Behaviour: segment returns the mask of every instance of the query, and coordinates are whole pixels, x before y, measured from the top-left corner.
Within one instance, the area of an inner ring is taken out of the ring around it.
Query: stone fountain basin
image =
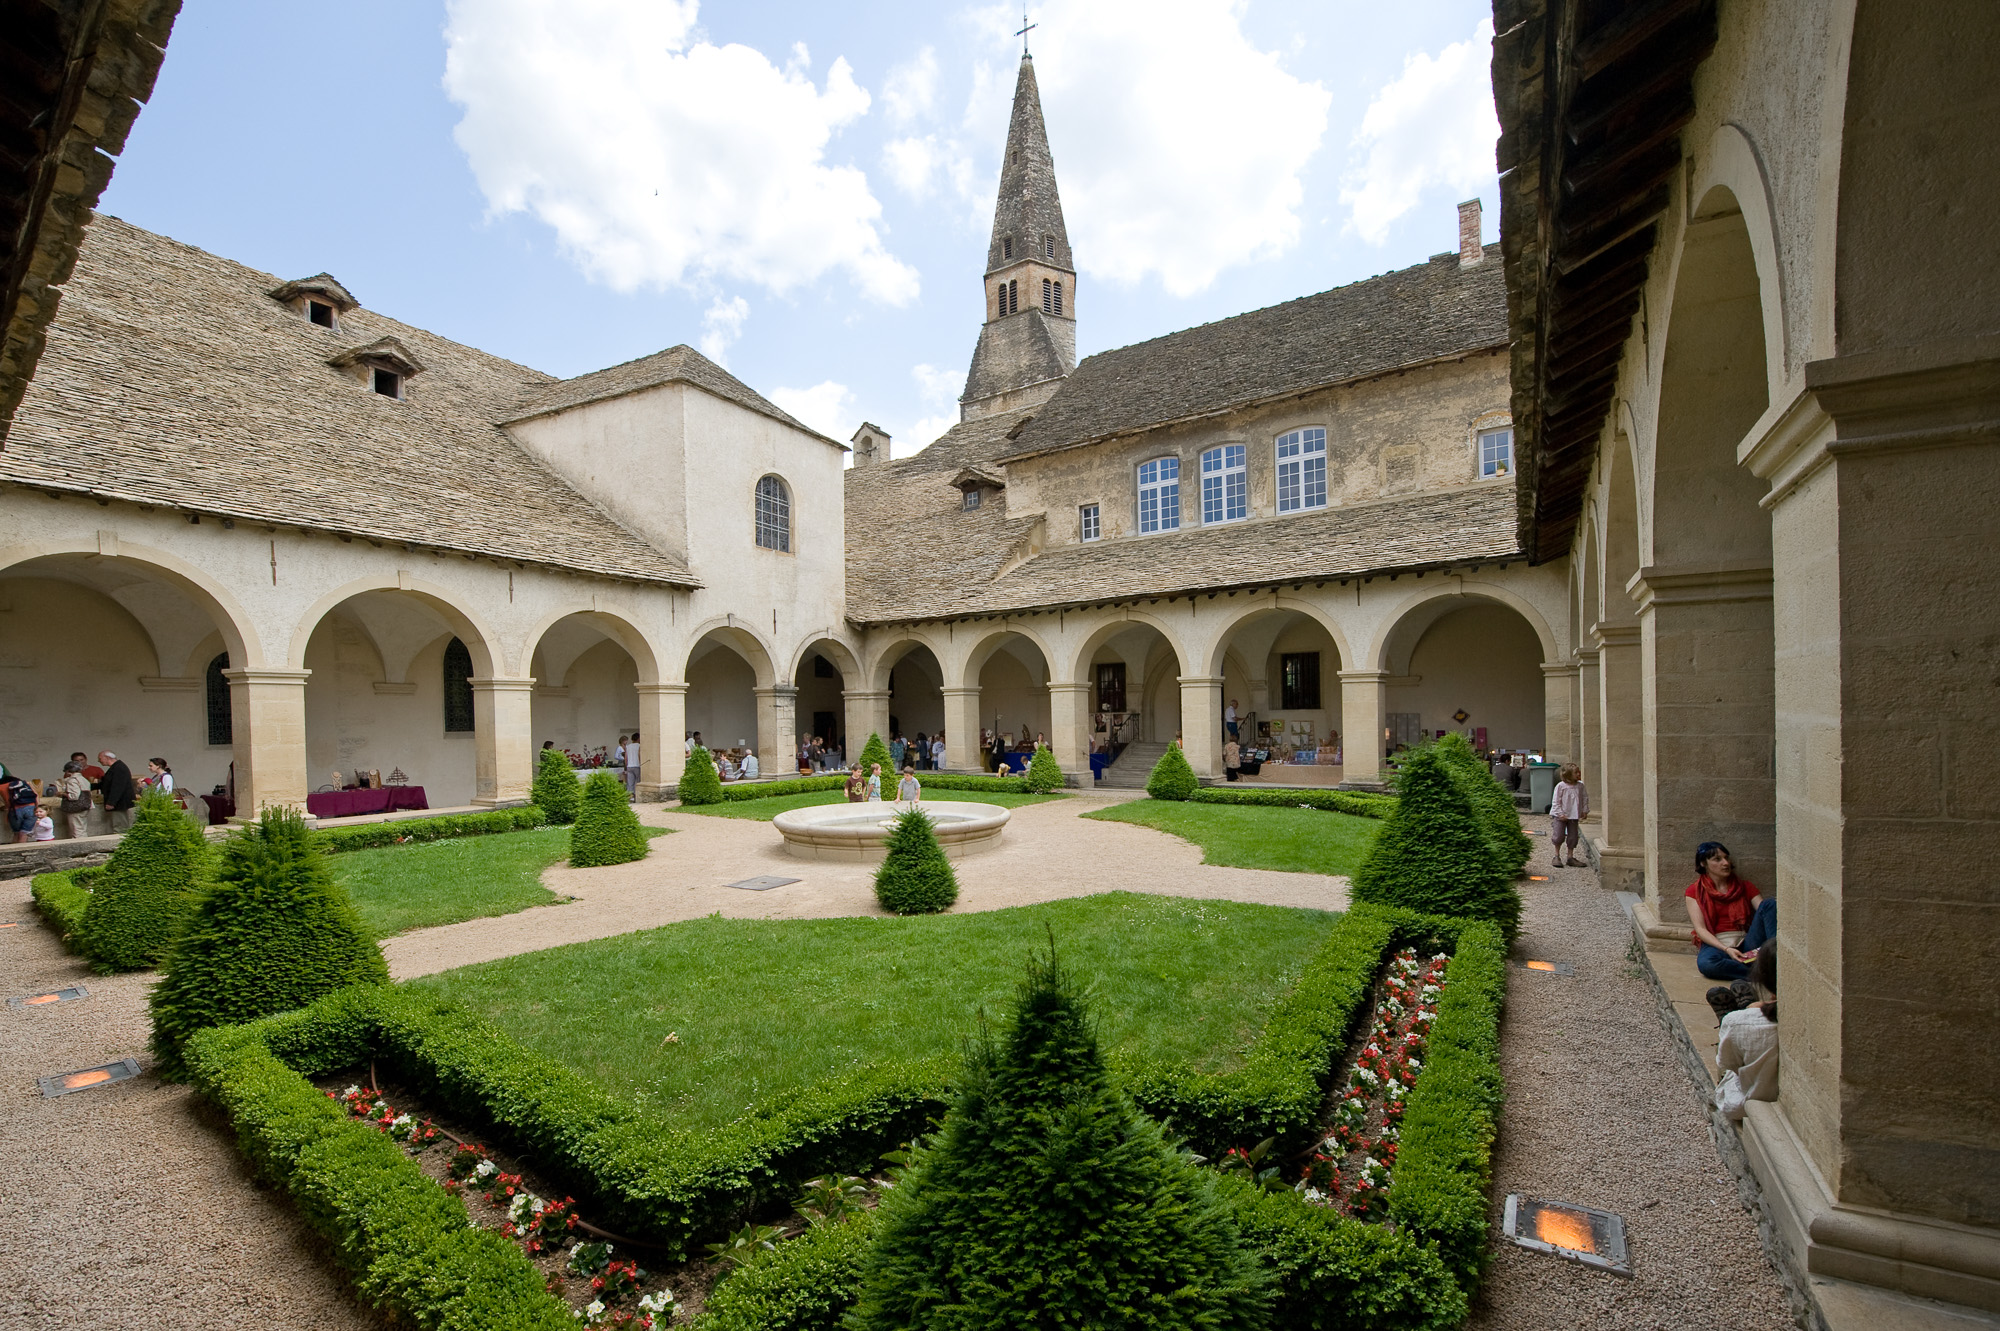
[[[858,804],[846,803],[807,807],[778,813],[772,824],[781,833],[786,851],[799,858],[877,864],[884,858],[890,828],[906,806],[888,801]],[[958,859],[997,848],[1011,811],[1001,806],[976,802],[940,801],[920,804],[948,858]]]

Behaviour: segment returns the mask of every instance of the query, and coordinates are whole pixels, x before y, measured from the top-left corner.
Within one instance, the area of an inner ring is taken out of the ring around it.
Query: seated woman
[[[1761,948],[1776,936],[1775,902],[1763,900],[1755,885],[1736,876],[1730,852],[1720,842],[1703,842],[1694,854],[1698,877],[1685,891],[1692,938],[1697,945],[1697,968],[1704,977],[1725,982],[1749,979],[1751,963]]]
[[[1762,1003],[1752,1002],[1722,1017],[1717,1054],[1718,1083],[1716,1090],[1716,1105],[1732,1120],[1742,1119],[1746,1100],[1772,1101],[1778,1099],[1779,1049],[1776,992],[1776,947],[1765,946],[1758,952],[1750,968],[1756,987],[1767,996]]]

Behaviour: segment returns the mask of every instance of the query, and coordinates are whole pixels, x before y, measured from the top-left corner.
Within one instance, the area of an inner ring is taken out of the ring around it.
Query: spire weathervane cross
[[[1029,54],[1026,33],[1039,26],[1028,21],[1027,9],[1024,4],[1023,15],[1024,27],[1015,34],[1023,39],[1023,53],[1025,59]]]

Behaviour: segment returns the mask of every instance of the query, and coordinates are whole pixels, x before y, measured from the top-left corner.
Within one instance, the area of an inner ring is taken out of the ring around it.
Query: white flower
[[[642,1296],[638,1301],[638,1307],[642,1312],[653,1313],[662,1313],[671,1309],[675,1301],[670,1289],[663,1289],[655,1293]]]
[[[489,1159],[483,1159],[476,1166],[473,1172],[476,1177],[483,1178],[489,1177],[499,1172],[497,1166]]]
[[[1304,1191],[1303,1197],[1310,1202],[1323,1204],[1326,1200],[1326,1195],[1315,1187],[1307,1187]]]
[[[358,1095],[361,1088],[357,1085],[350,1085],[342,1094],[343,1098],[352,1097]]]
[[[586,1306],[585,1310],[588,1316],[594,1319],[603,1315],[607,1306],[600,1300],[595,1300]]]

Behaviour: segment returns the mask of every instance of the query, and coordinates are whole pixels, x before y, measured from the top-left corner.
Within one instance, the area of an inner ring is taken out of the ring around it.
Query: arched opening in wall
[[[581,766],[602,765],[613,757],[621,739],[639,731],[641,723],[638,683],[652,680],[651,653],[639,645],[648,665],[644,667],[629,645],[638,635],[628,626],[608,615],[581,611],[559,619],[545,629],[531,652],[529,673],[537,680],[531,703],[532,734],[537,750],[550,741]],[[663,737],[670,746],[681,738]],[[650,737],[641,736],[642,750]]]
[[[1183,728],[1179,677],[1185,672],[1175,646],[1155,625],[1139,620],[1121,620],[1102,626],[1086,640],[1078,656],[1076,678],[1088,686],[1092,764],[1103,763],[1099,778],[1110,786],[1142,787],[1154,763]]]
[[[242,659],[241,635],[212,597],[139,559],[61,553],[34,558],[0,569],[0,760],[9,772],[53,791],[72,752],[82,751],[89,774],[100,771],[97,754],[109,749],[141,779],[151,757],[165,758],[193,815],[208,822],[209,807],[201,797],[212,794],[224,809],[230,797],[234,741],[248,736],[230,724],[218,733],[213,723],[209,684],[216,658]],[[113,830],[100,806],[85,816],[85,835],[105,834]],[[69,837],[67,820],[51,808],[59,839]],[[225,680],[222,718],[231,717]]]
[[[1631,436],[1621,428],[1614,433],[1604,461],[1605,524],[1597,545],[1599,581],[1587,591],[1594,619],[1586,637],[1598,651],[1598,720],[1601,725],[1601,760],[1590,792],[1600,823],[1595,849],[1601,881],[1610,889],[1637,891],[1644,886],[1643,715],[1643,674],[1637,609],[1629,590],[1641,566],[1636,467]]]
[[[906,761],[912,748],[917,749],[916,760],[928,771],[942,766],[929,752],[946,724],[941,663],[929,647],[911,642],[885,660],[883,686],[888,692],[883,739],[891,744],[899,734],[906,742]],[[857,757],[868,735],[854,732],[850,737],[849,758]]]
[[[1651,495],[1650,561],[1640,572],[1639,604],[1646,652],[1647,888],[1649,898],[1672,919],[1681,917],[1681,865],[1701,840],[1728,843],[1744,876],[1767,883],[1775,869],[1775,675],[1770,518],[1760,504],[1769,485],[1737,462],[1737,449],[1769,404],[1763,302],[1748,229],[1734,195],[1719,187],[1701,199],[1683,242],[1666,329]]]
[[[686,737],[675,736],[672,743],[694,738],[719,757],[726,754],[738,759],[745,752],[756,749],[763,764],[763,750],[774,747],[776,728],[769,735],[760,731],[759,688],[769,688],[776,682],[766,651],[753,635],[741,629],[717,628],[703,635],[690,650],[685,676],[688,686],[685,715]]]
[[[849,728],[846,696],[849,688],[861,688],[861,672],[852,652],[843,644],[833,639],[820,639],[808,644],[797,659],[792,676],[796,690],[793,747],[810,746],[815,739],[822,749],[841,745]]]
[[[396,787],[395,806],[443,808],[469,805],[476,795],[480,741],[476,696],[470,680],[491,675],[491,652],[468,620],[451,606],[421,593],[385,589],[362,592],[337,603],[312,626],[304,648],[306,749],[308,809],[323,817],[380,810],[357,793],[350,799],[325,799],[377,785]]]
[[[1040,647],[1026,635],[1011,631],[992,635],[975,648],[968,658],[968,684],[979,689],[977,717],[982,736],[983,761],[997,769],[1002,762],[1015,774],[1025,771],[1037,743],[1048,744],[1052,721],[1049,690],[1050,666]]]
[[[1386,678],[1384,753],[1389,755],[1447,732],[1463,734],[1479,749],[1539,755],[1547,748],[1545,690],[1541,666],[1546,648],[1543,634],[1520,610],[1502,601],[1472,594],[1435,596],[1405,611],[1386,637],[1382,665]]]
[[[1243,782],[1332,786],[1341,781],[1344,738],[1340,673],[1346,667],[1331,632],[1317,619],[1297,610],[1271,609],[1248,614],[1226,630],[1217,643],[1213,674],[1222,678],[1217,744],[1227,744],[1230,707],[1234,707]]]

